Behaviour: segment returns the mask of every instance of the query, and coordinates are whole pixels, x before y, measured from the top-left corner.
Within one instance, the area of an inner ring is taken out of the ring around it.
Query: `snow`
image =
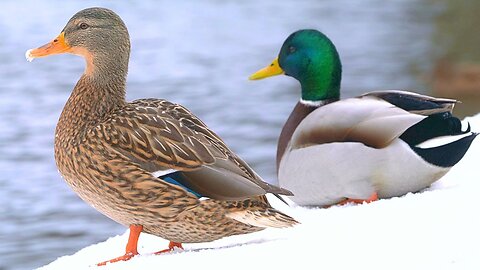
[[[168,241],[151,235],[142,234],[139,241],[139,255],[129,261],[110,264],[99,269],[185,269],[189,268],[212,269],[238,269],[267,267],[271,269],[307,268],[314,269],[480,269],[480,224],[479,213],[480,180],[478,166],[480,158],[480,143],[477,138],[463,160],[452,169],[445,177],[423,192],[390,199],[377,201],[369,204],[337,206],[326,209],[311,209],[285,206],[272,196],[269,198],[273,205],[301,222],[298,226],[287,229],[269,229],[253,234],[229,237],[214,242],[197,244],[184,244],[185,250],[176,250],[171,253],[156,255],[151,254],[167,247]],[[104,242],[89,246],[70,256],[63,256],[40,270],[96,268],[95,263],[123,255],[128,236],[128,231],[122,235],[113,237]],[[480,114],[465,120],[470,121],[473,131],[480,131]]]

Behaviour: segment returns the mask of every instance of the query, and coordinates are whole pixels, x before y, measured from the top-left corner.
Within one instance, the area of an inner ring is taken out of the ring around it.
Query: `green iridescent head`
[[[292,77],[296,79],[300,82],[302,90],[302,101],[313,102],[330,99],[338,99],[339,95],[341,78],[341,62],[337,51],[334,45],[329,38],[322,33],[316,30],[307,29],[294,32],[287,38],[283,44],[277,59],[274,60],[271,65],[253,74],[249,79],[260,79],[275,75],[284,74]]]

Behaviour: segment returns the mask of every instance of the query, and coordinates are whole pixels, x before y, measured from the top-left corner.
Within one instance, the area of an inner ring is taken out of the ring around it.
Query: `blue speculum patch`
[[[167,182],[181,187],[189,192],[193,194],[198,198],[204,197],[199,193],[186,186],[180,182],[179,182],[182,177],[181,172],[174,172],[160,177]]]

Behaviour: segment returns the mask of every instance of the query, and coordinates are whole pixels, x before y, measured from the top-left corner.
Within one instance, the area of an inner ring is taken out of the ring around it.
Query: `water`
[[[195,1],[41,1],[2,1],[0,12],[0,161],[0,269],[29,269],[43,265],[60,256],[70,254],[85,246],[124,232],[125,228],[102,216],[78,198],[58,175],[53,158],[53,135],[57,119],[70,92],[83,70],[84,62],[81,58],[70,55],[54,56],[28,63],[24,59],[24,50],[41,45],[54,38],[73,14],[84,7],[103,6],[115,10],[124,20],[130,31],[132,47],[128,84],[128,99],[147,97],[160,97],[184,104],[201,118],[266,179],[275,183],[274,161],[277,137],[283,124],[299,95],[296,82],[284,76],[258,82],[247,81],[248,75],[269,63],[276,55],[284,39],[293,31],[302,28],[315,28],[324,31],[336,43],[344,65],[343,95],[349,97],[368,90],[389,88],[428,89],[418,75],[432,67],[430,50],[433,46],[434,18],[443,7],[426,1],[315,1],[225,1],[217,0]]]

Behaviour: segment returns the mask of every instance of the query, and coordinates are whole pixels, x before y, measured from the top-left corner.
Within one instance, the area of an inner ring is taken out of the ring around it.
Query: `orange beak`
[[[65,41],[64,32],[63,32],[55,38],[55,39],[48,43],[40,47],[33,49],[28,50],[25,55],[28,61],[30,61],[30,62],[35,58],[41,57],[68,52],[72,49],[71,48]]]

